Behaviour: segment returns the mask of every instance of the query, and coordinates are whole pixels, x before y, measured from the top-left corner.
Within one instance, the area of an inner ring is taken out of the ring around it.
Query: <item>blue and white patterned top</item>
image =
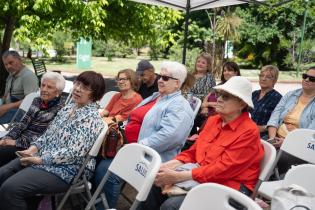
[[[207,73],[206,75],[200,78],[196,79],[194,86],[190,89],[190,91],[193,95],[194,96],[198,98],[202,101],[203,101],[204,97],[208,95],[212,90],[212,89],[216,84],[215,78],[214,77],[211,73]]]
[[[44,170],[59,177],[67,183],[71,183],[72,179],[74,178],[83,162],[86,155],[92,147],[99,134],[104,126],[104,124],[98,112],[97,105],[96,103],[91,103],[75,110],[71,118],[71,113],[76,104],[72,103],[60,110],[57,115],[44,134],[31,144],[36,146],[39,149],[38,156],[42,158],[43,164],[41,165],[33,165],[32,167]],[[95,168],[95,160],[92,160],[87,167],[88,171],[93,172]]]

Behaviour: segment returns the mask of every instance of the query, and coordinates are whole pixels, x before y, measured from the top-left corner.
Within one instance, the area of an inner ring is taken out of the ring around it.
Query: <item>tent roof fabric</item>
[[[262,3],[260,2],[265,0],[190,0],[190,11],[202,10],[205,9],[221,7],[246,3]],[[187,0],[131,0],[133,1],[147,4],[170,7],[171,8],[185,11],[186,9]]]

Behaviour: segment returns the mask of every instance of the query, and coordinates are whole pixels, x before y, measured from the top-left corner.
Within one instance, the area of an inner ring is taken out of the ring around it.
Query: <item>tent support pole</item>
[[[186,62],[186,52],[187,44],[188,32],[188,28],[190,13],[190,0],[187,0],[186,9],[185,21],[184,36],[183,52],[182,59],[182,64],[185,64]]]

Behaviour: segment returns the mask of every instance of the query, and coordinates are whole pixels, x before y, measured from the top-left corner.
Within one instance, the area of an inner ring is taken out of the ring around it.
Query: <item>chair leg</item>
[[[101,181],[99,185],[95,191],[91,199],[87,205],[85,209],[86,210],[92,209],[90,208],[93,206],[95,206],[96,200],[101,192],[103,187],[105,184],[110,174],[109,170],[104,176]],[[109,207],[106,199],[104,195],[104,198],[106,202],[104,204],[104,200],[103,202],[105,209],[108,209]],[[106,206],[104,205],[107,204]],[[103,201],[103,198],[102,199]]]
[[[57,208],[57,210],[61,210],[66,202],[71,193],[73,189],[73,186],[70,186],[70,187],[66,193],[63,197],[60,203]]]

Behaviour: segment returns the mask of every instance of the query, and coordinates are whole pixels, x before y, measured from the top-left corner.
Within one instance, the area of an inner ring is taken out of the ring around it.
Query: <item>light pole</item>
[[[301,69],[301,63],[302,49],[303,51],[302,47],[304,39],[305,30],[307,14],[308,9],[308,5],[309,1],[307,0],[305,0],[306,5],[305,6],[304,16],[301,32],[301,40],[299,48],[299,52],[298,59],[297,68],[296,77],[299,77]]]

